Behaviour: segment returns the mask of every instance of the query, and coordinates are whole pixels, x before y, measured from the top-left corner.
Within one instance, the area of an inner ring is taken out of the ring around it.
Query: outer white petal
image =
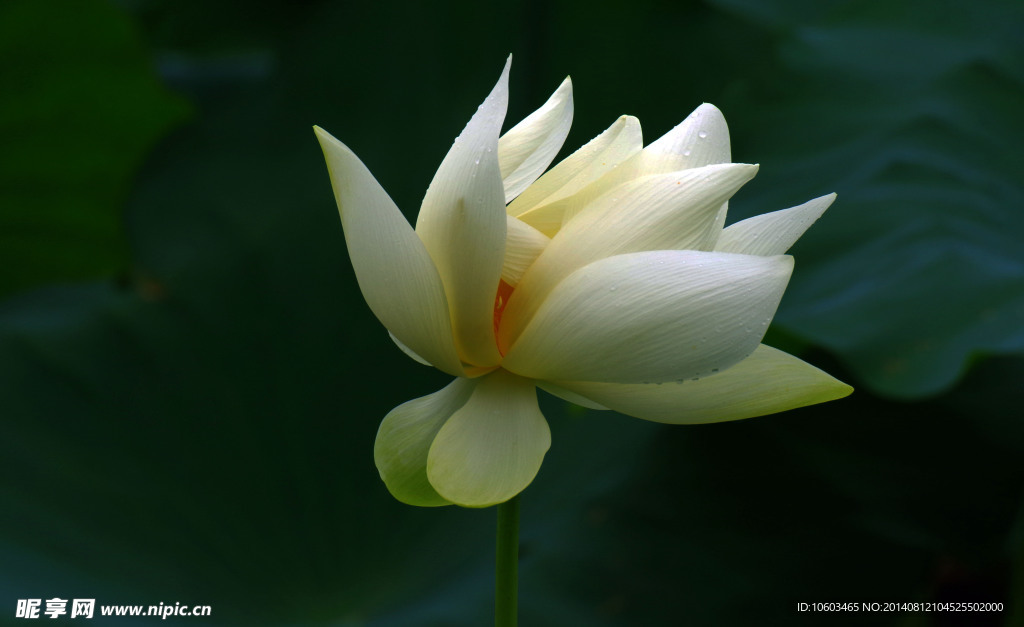
[[[592,200],[623,183],[641,176],[666,173],[710,165],[730,162],[730,143],[727,125],[720,111],[711,104],[703,104],[682,122],[660,138],[572,197],[564,200],[563,224],[567,223],[586,208]]]
[[[836,194],[832,193],[812,200],[798,206],[752,217],[734,224],[723,230],[716,245],[715,250],[755,255],[767,256],[781,254],[787,251],[799,238],[824,212],[836,198]]]
[[[562,222],[561,208],[545,209],[553,204],[575,194],[617,167],[642,149],[642,136],[639,120],[630,116],[621,116],[612,126],[562,161],[538,180],[509,205],[507,213],[518,217],[550,236],[556,233]]]
[[[682,122],[660,138],[645,148],[643,160],[644,170],[654,167],[674,170],[699,167],[714,164],[731,162],[730,136],[723,114],[713,105],[705,103],[701,105]]]
[[[462,360],[477,366],[491,366],[501,361],[493,339],[493,305],[503,264],[506,229],[504,194],[497,156],[498,137],[507,107],[510,57],[497,84],[455,142],[442,163],[426,193],[415,230],[424,243],[443,281],[452,319],[456,345]]]
[[[585,266],[566,278],[550,295],[507,353],[502,367],[523,376],[554,381],[586,381],[628,383],[656,383],[705,376],[732,366],[753,353],[776,310],[792,270],[792,259],[786,256],[762,257],[712,252],[682,251],[653,251],[609,257]]]
[[[440,391],[405,403],[390,411],[380,425],[374,447],[375,463],[381,476],[392,495],[398,500],[411,505],[422,506],[446,505],[451,503],[439,495],[429,483],[426,470],[429,450],[438,432],[454,413],[466,404],[476,385],[476,380],[458,378]]]
[[[522,491],[534,478],[550,445],[550,432],[546,420],[539,410],[534,383],[500,369],[480,379],[470,398],[445,424],[438,433],[429,451],[427,471],[430,482],[440,495],[454,503],[470,507],[485,507],[506,501]]]
[[[498,157],[505,190],[505,201],[510,202],[532,184],[545,171],[560,149],[569,131],[573,115],[572,87],[570,78],[566,78],[560,86],[543,106],[524,119],[501,137],[498,144]]]
[[[464,372],[456,351],[443,283],[425,247],[399,210],[360,160],[345,146],[322,129],[314,127],[325,155],[350,257],[360,288],[369,307],[385,327],[403,344],[439,369],[457,376]]]
[[[693,168],[707,165],[732,162],[729,130],[725,118],[718,108],[705,102],[695,110],[680,124],[646,148],[648,162],[642,167],[651,168],[651,160],[663,160],[665,164],[684,163],[686,167]],[[729,202],[723,202],[715,218],[716,230],[720,231],[725,223]]]
[[[539,231],[512,216],[507,216],[507,233],[505,255],[501,278],[509,285],[515,287],[519,282],[526,271],[549,244],[551,240]]]
[[[502,336],[511,343],[554,287],[572,272],[596,260],[619,254],[652,250],[710,250],[719,234],[715,219],[719,206],[757,173],[757,166],[742,164],[720,164],[665,174],[641,177],[620,185],[592,202],[583,213],[562,228],[532,265],[509,301],[502,324]]]
[[[752,355],[723,372],[696,380],[658,384],[623,384],[580,382],[558,382],[564,387],[621,413],[653,421],[675,424],[691,424],[729,421],[765,415],[837,399],[849,395],[853,388],[799,359],[771,347],[760,345]]]

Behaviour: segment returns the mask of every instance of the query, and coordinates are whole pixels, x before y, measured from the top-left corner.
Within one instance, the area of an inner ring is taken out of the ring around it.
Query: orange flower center
[[[500,280],[496,295],[494,307],[493,324],[495,336],[496,338],[500,324],[501,318],[510,296],[514,289],[514,287],[508,284],[504,280]],[[501,352],[502,357],[504,357],[504,352]]]

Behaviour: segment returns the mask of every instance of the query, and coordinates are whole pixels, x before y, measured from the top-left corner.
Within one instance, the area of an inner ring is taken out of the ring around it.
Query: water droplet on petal
[[[698,137],[702,139],[707,137],[708,133],[706,131],[702,130],[698,132]]]

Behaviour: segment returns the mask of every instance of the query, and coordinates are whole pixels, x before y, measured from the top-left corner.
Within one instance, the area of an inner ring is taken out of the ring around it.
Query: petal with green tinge
[[[438,432],[454,413],[466,404],[476,386],[476,380],[458,378],[440,391],[405,403],[390,411],[380,425],[374,447],[375,463],[382,479],[393,496],[400,501],[414,506],[438,506],[451,503],[439,495],[429,483],[426,470],[429,450]]]
[[[550,444],[550,433],[548,425],[538,406],[535,387],[533,382],[500,369],[480,379],[468,401],[444,424],[430,448],[427,464],[427,472],[430,482],[440,495],[454,503],[469,507],[484,507],[504,502],[521,492],[535,478]]]
[[[360,288],[369,307],[381,322],[402,344],[437,368],[455,376],[464,374],[455,346],[444,285],[425,247],[397,207],[361,161],[343,144],[319,127],[314,128],[324,152],[344,231],[349,254]]]
[[[498,159],[504,186],[506,203],[511,201],[526,189],[543,174],[562,146],[571,126],[573,114],[572,83],[567,77],[545,104],[503,135],[498,141]]]
[[[836,198],[834,193],[817,198],[795,207],[755,216],[731,225],[723,230],[715,247],[717,251],[767,256],[785,253],[814,222],[820,217]]]
[[[441,276],[447,297],[457,349],[462,360],[473,365],[486,367],[499,363],[500,356],[493,340],[493,306],[503,264],[506,227],[504,192],[498,161],[498,138],[507,107],[510,57],[497,84],[454,143],[435,175],[426,193],[416,225],[416,232],[423,241]]]
[[[502,367],[521,375],[537,379],[626,383],[656,383],[701,377],[728,368],[750,355],[757,347],[774,314],[794,266],[789,256],[763,257],[699,251],[654,251],[613,256],[590,264],[574,272],[553,290],[507,353]]]
[[[722,372],[695,380],[657,384],[624,384],[581,382],[557,382],[563,387],[592,401],[624,414],[653,421],[674,424],[692,424],[729,421],[761,416],[842,398],[850,394],[853,388],[802,360],[765,345],[760,345],[750,356]]]

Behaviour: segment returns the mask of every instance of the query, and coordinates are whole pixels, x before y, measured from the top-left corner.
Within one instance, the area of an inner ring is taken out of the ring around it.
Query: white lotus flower
[[[794,265],[784,253],[833,201],[834,194],[724,227],[727,200],[758,171],[755,165],[730,163],[729,133],[720,111],[705,103],[669,133],[643,149],[639,122],[628,115],[542,176],[568,134],[573,108],[569,78],[543,106],[506,133],[499,135],[507,106],[508,62],[497,84],[454,143],[427,190],[414,230],[365,166],[348,148],[318,127],[355,274],[368,305],[404,352],[457,378],[444,389],[396,407],[382,420],[375,446],[375,461],[386,486],[398,500],[415,505],[489,506],[511,499],[533,480],[550,445],[549,427],[537,404],[536,387],[588,408],[607,409],[654,421],[682,424],[736,420],[846,397],[853,389],[803,361],[760,343],[780,301]]]

